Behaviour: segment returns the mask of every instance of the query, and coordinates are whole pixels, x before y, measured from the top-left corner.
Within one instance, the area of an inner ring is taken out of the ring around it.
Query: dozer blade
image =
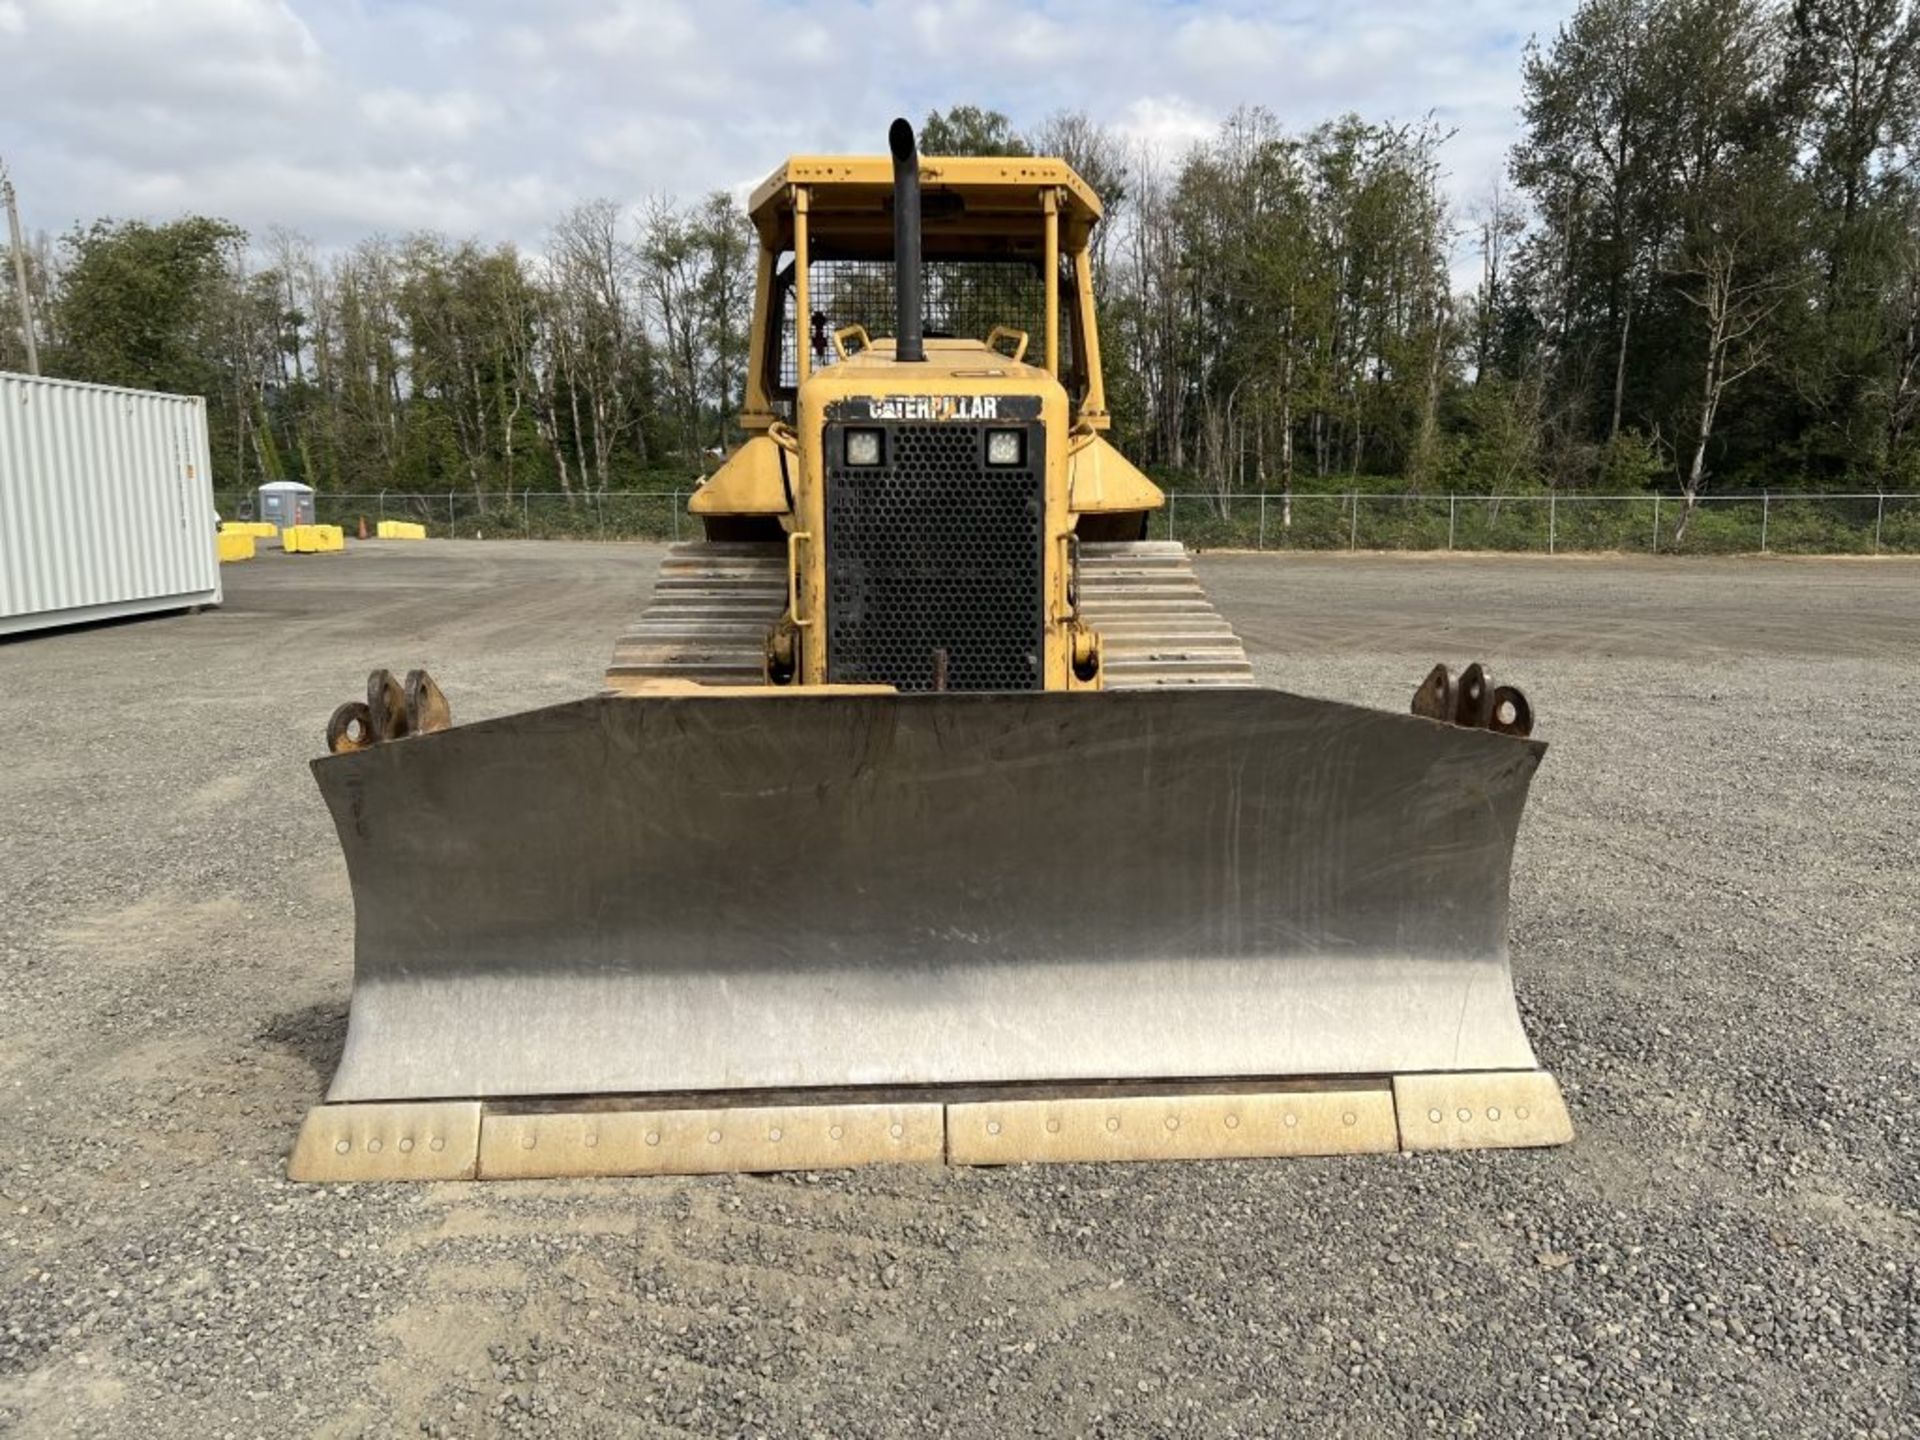
[[[345,848],[356,912],[355,980],[346,1045],[329,1101],[407,1101],[1230,1077],[1403,1077],[1422,1072],[1531,1071],[1536,1063],[1515,1008],[1505,939],[1511,849],[1541,743],[1269,690],[1175,692],[591,698],[316,760],[313,767]],[[1454,1131],[1453,1107],[1434,1104],[1434,1145]]]

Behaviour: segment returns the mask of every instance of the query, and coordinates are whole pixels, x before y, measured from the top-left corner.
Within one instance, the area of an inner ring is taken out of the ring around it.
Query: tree
[[[246,233],[225,221],[195,216],[157,226],[138,221],[101,220],[66,237],[68,263],[61,283],[59,373],[100,383],[187,393],[207,393],[217,387],[216,345],[211,343],[206,324],[226,272],[244,249]]]
[[[707,265],[696,228],[678,206],[665,197],[656,197],[647,210],[640,250],[641,273],[652,317],[662,338],[662,375],[673,418],[676,447],[684,453],[697,453],[700,447],[705,316],[701,301]]]
[[[560,219],[549,241],[547,279],[552,356],[539,387],[543,431],[559,468],[563,490],[571,488],[558,437],[563,430],[571,436],[581,483],[603,492],[610,487],[615,456],[623,445],[632,445],[643,462],[648,455],[646,423],[652,408],[654,348],[648,336],[642,291],[644,268],[639,246],[621,235],[626,212],[611,200],[594,200],[575,207]]]
[[[1061,158],[1091,187],[1102,202],[1104,219],[1094,232],[1092,243],[1095,283],[1104,280],[1110,239],[1122,225],[1131,196],[1133,163],[1121,138],[1090,119],[1083,111],[1060,111],[1052,113],[1032,136],[1035,153]]]
[[[23,237],[23,256],[29,312],[38,351],[49,352],[57,343],[52,327],[56,319],[50,309],[54,301],[56,278],[51,245],[45,234]],[[26,329],[29,319],[21,314],[15,280],[14,258],[9,243],[0,243],[0,370],[27,371]],[[4,229],[0,228],[0,242],[7,239]]]
[[[706,390],[711,409],[715,443],[723,447],[730,437],[729,422],[741,403],[747,347],[747,330],[752,314],[756,238],[746,217],[727,191],[711,193],[696,212],[690,235],[701,255],[702,273],[697,289],[703,344],[709,358],[706,368]]]
[[[1894,467],[1897,398],[1902,392],[1898,343],[1889,346],[1887,304],[1900,294],[1905,226],[1903,198],[1920,120],[1920,11],[1905,0],[1797,0],[1790,12],[1782,107],[1798,121],[1805,177],[1814,194],[1814,261],[1821,274],[1817,305],[1793,354],[1791,371],[1796,390],[1807,398],[1814,454],[1835,470],[1878,469],[1880,479]],[[1886,435],[1879,458],[1858,437]]]
[[[1566,291],[1557,341],[1563,351],[1589,344],[1596,328],[1611,354],[1611,394],[1605,435],[1610,439],[1621,430],[1635,313],[1651,278],[1651,255],[1668,215],[1661,187],[1667,174],[1653,82],[1653,61],[1660,45],[1659,0],[1586,0],[1545,52],[1530,45],[1523,67],[1525,136],[1513,152],[1514,182],[1533,195],[1549,224],[1563,227],[1550,243],[1564,253]],[[1564,362],[1562,383],[1582,367]]]
[[[1883,337],[1890,363],[1883,384],[1886,443],[1885,478],[1895,483],[1920,484],[1920,458],[1915,442],[1920,436],[1920,186],[1907,183],[1901,201],[1894,283],[1890,284],[1883,310]]]
[[[1170,157],[1128,146],[1084,112],[1058,111],[1030,128],[981,105],[934,111],[921,134],[928,155],[1056,153],[1106,202],[1092,257],[1113,438],[1170,485],[1277,495],[1284,528],[1296,491],[1382,482],[1502,493],[1544,484],[1635,488],[1677,478],[1692,504],[1707,488],[1920,482],[1920,0],[1586,0],[1523,64],[1526,130],[1501,184],[1466,213],[1478,284],[1456,298],[1449,279],[1458,239],[1440,176],[1448,136],[1430,121],[1390,124],[1351,114],[1297,130],[1256,108],[1236,109],[1207,141]],[[48,373],[204,394],[221,485],[294,475],[337,492],[463,487],[481,504],[529,486],[592,496],[671,465],[679,478],[737,435],[757,241],[736,200],[721,193],[631,207],[599,199],[567,209],[531,255],[454,236],[375,237],[329,254],[278,230],[256,243],[217,218],[96,223],[27,258]],[[817,298],[830,324],[883,323],[893,313],[891,277],[877,267]],[[983,288],[957,273],[927,296],[933,324],[975,334]],[[1017,297],[993,289],[996,306],[1037,310],[1038,279]],[[21,352],[0,313],[0,366]]]
[[[1513,248],[1526,232],[1527,216],[1515,197],[1496,176],[1487,194],[1473,206],[1471,214],[1475,242],[1480,258],[1481,277],[1473,299],[1473,362],[1476,386],[1499,372],[1513,373],[1517,366],[1508,346],[1509,313],[1512,307],[1510,265]]]
[[[1027,155],[1032,153],[1028,143],[1015,131],[1009,118],[1001,111],[965,104],[950,106],[946,111],[929,111],[917,138],[919,150],[924,154],[938,156],[974,156]]]
[[[1805,253],[1790,145],[1775,122],[1778,71],[1777,29],[1753,0],[1673,0],[1663,16],[1665,43],[1657,61],[1661,118],[1672,139],[1671,187],[1676,234],[1668,267],[1680,298],[1694,310],[1699,379],[1690,434],[1691,459],[1682,477],[1685,505],[1676,535],[1682,535],[1706,480],[1708,450],[1724,400],[1732,386],[1770,361],[1773,345],[1769,324],[1801,280]]]

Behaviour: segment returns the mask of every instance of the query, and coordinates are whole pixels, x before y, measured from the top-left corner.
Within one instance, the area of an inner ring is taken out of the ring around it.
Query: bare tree
[[[1511,251],[1526,229],[1526,212],[1516,196],[1504,186],[1501,176],[1495,175],[1485,195],[1468,207],[1481,263],[1481,280],[1474,298],[1474,354],[1475,384],[1479,384],[1494,368],[1496,346],[1508,299],[1508,271]]]
[[[1103,204],[1104,220],[1094,231],[1091,244],[1093,276],[1097,287],[1107,278],[1109,250],[1126,217],[1133,198],[1135,159],[1120,136],[1096,123],[1083,111],[1063,110],[1052,113],[1030,139],[1036,154],[1057,156],[1065,160],[1094,190]]]
[[[1736,229],[1702,239],[1691,262],[1673,273],[1682,280],[1681,295],[1700,312],[1704,327],[1701,361],[1701,387],[1690,463],[1683,479],[1684,507],[1673,538],[1680,541],[1708,479],[1707,451],[1724,397],[1734,385],[1766,363],[1768,354],[1765,326],[1787,295],[1787,286],[1775,275],[1750,273],[1744,266],[1751,236]]]
[[[689,451],[698,449],[700,432],[701,352],[702,308],[699,300],[704,278],[704,258],[695,226],[670,198],[657,195],[646,205],[640,246],[641,276],[651,319],[660,335],[665,358],[663,370],[682,448]]]
[[[640,438],[637,396],[644,348],[637,296],[641,270],[635,248],[621,236],[623,209],[610,200],[595,200],[576,207],[561,218],[552,235],[549,276],[559,293],[564,336],[561,358],[582,477],[587,474],[586,450],[590,445],[595,488],[602,494],[610,487],[614,455],[623,438]],[[580,424],[579,404],[583,394],[587,405],[585,431]]]

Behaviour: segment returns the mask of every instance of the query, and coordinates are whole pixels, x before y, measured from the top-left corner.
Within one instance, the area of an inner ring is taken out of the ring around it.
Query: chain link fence
[[[666,492],[611,492],[601,493],[521,492],[477,494],[471,491],[433,492],[317,493],[313,496],[316,523],[341,525],[351,537],[364,519],[370,534],[380,520],[400,520],[423,524],[430,538],[494,539],[539,538],[626,540],[675,540],[699,537],[700,523],[685,512],[691,490]],[[252,492],[217,496],[217,509],[227,519],[252,515]]]
[[[1702,495],[1691,507],[1679,496],[1562,494],[1482,495],[1343,493],[1230,495],[1175,492],[1150,520],[1150,537],[1178,540],[1195,549],[1577,552],[1637,552],[1667,554],[1920,554],[1920,493]],[[554,492],[315,494],[316,520],[356,533],[363,518],[370,530],[383,518],[422,523],[434,538],[560,538],[668,541],[700,537],[701,526],[685,512],[690,491],[569,494]],[[219,496],[220,514],[232,519],[251,512],[252,493]]]
[[[1167,506],[1151,518],[1152,537],[1178,540],[1195,549],[1577,552],[1635,552],[1673,554],[1920,554],[1920,494],[1894,493],[1700,496],[1690,507],[1682,497],[1659,495],[1610,496],[1554,493],[1516,496],[1349,493],[1227,496],[1189,493],[1169,494]]]

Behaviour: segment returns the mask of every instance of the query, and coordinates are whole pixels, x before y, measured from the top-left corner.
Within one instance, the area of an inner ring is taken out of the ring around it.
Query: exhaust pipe
[[[890,127],[889,143],[893,161],[894,187],[894,251],[897,299],[895,357],[899,361],[920,362],[925,360],[923,335],[921,199],[916,142],[912,125],[904,118],[897,118]]]

